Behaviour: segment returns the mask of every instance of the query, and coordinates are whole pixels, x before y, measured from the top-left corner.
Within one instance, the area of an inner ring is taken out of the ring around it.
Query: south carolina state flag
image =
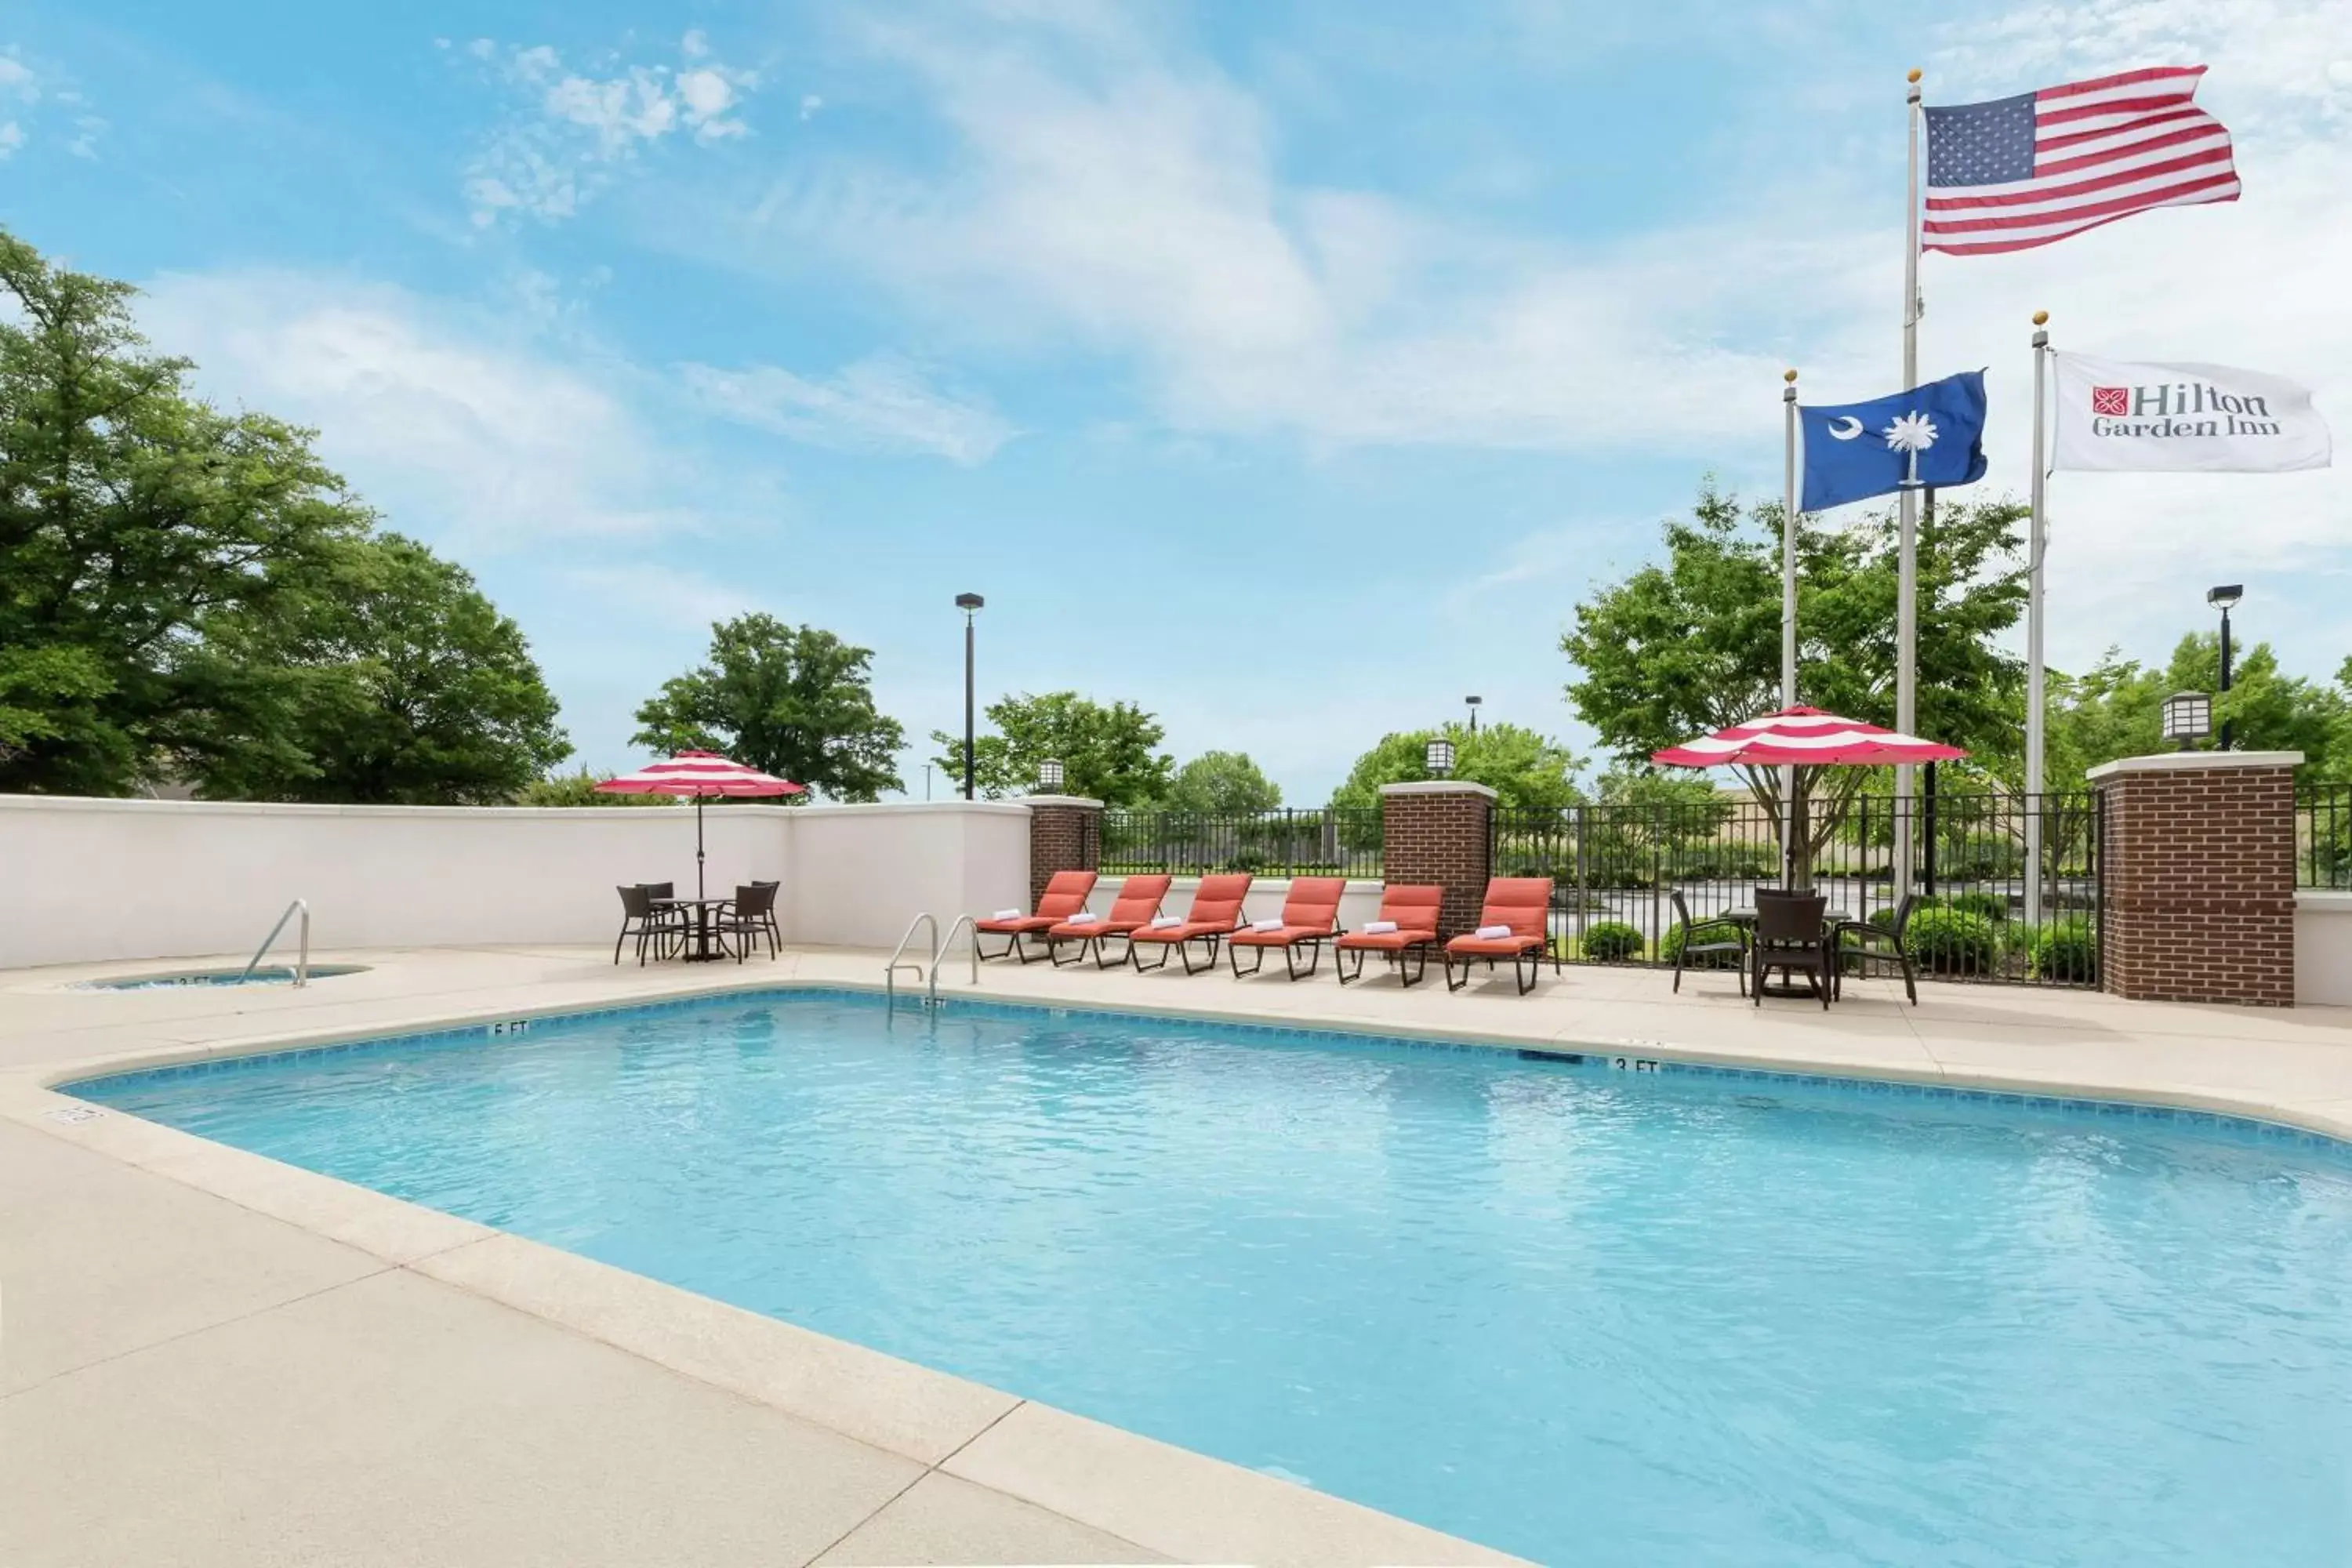
[[[1853,405],[1800,407],[1803,443],[1801,510],[1811,511],[1895,492],[1915,475],[1918,485],[1943,488],[1974,482],[1988,470],[1981,445],[1987,408],[1982,371],[1958,374],[1894,395]]]

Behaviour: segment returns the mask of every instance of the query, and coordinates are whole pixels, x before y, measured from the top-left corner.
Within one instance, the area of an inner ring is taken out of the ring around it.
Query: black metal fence
[[[1184,875],[1240,871],[1266,876],[1332,875],[1377,879],[1382,875],[1381,822],[1380,811],[1326,809],[1219,815],[1169,811],[1110,811],[1103,814],[1099,866],[1105,875],[1160,872]]]
[[[2352,889],[2352,783],[2306,783],[2298,786],[2296,811],[2297,886],[2314,889]]]
[[[1553,881],[1552,928],[1563,958],[1591,963],[1671,964],[1680,938],[1676,895],[1694,921],[1754,906],[1756,890],[1784,880],[1776,813],[1759,801],[1728,795],[1696,803],[1581,805],[1542,814],[1497,813],[1492,858],[1496,875],[1546,876]],[[1942,978],[2071,986],[2096,984],[2099,830],[2094,797],[2086,793],[2042,796],[2042,920],[2026,921],[2028,806],[2021,797],[2001,795],[1945,795],[1916,800],[1916,889],[1925,900],[1912,914],[1907,943],[1925,973]],[[1857,795],[1834,807],[1815,802],[1808,826],[1812,883],[1844,918],[1889,922],[1900,895],[1895,881],[1895,802],[1887,795]]]

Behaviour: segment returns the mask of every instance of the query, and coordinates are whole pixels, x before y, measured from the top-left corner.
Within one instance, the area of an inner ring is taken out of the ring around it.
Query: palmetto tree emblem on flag
[[[1882,433],[1889,448],[1906,454],[1909,461],[1906,485],[1916,486],[1918,454],[1934,445],[1938,434],[1937,428],[1926,413],[1915,411],[1896,416]]]
[[[1924,413],[1914,412],[1899,416],[1882,433],[1889,447],[1896,450],[1916,454],[1932,446],[1939,434],[1931,419]]]

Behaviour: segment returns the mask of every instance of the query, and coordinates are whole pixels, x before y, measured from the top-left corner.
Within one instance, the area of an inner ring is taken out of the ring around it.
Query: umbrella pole
[[[697,893],[698,900],[705,897],[703,818],[704,797],[698,794],[696,797],[697,819],[697,852],[698,872]]]

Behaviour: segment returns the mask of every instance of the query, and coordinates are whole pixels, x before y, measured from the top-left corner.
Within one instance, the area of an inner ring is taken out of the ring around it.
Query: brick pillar
[[[1098,868],[1102,801],[1083,797],[1057,795],[1031,795],[1024,801],[1030,808],[1030,908],[1034,910],[1052,875],[1061,870]]]
[[[2090,770],[2103,817],[2099,973],[2102,989],[2130,998],[2283,1006],[2293,1005],[2294,991],[2294,770],[2303,753],[2189,752],[2121,759]]]
[[[1496,791],[1468,781],[1440,780],[1381,785],[1384,878],[1391,884],[1436,884],[1444,887],[1440,935],[1446,939],[1475,928],[1491,870],[1491,821]]]

